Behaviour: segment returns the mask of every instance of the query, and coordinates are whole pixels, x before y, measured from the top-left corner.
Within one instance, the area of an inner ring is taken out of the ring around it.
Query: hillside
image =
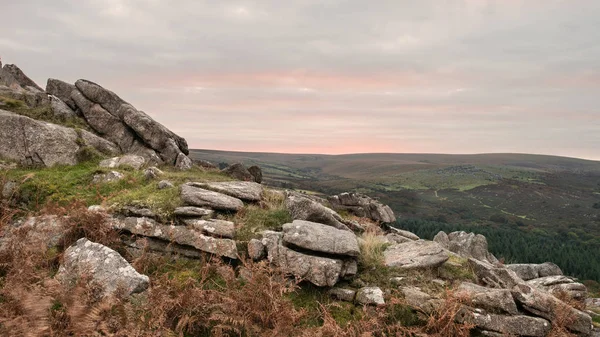
[[[390,205],[400,217],[400,222],[413,219],[438,223],[427,231],[427,235],[435,234],[437,230],[464,228],[489,235],[491,230],[503,228],[510,236],[525,233],[545,241],[551,241],[561,245],[565,244],[579,252],[554,257],[553,262],[560,258],[571,272],[584,278],[600,279],[600,265],[589,265],[589,252],[600,248],[600,162],[563,157],[521,154],[446,155],[440,154],[383,154],[313,155],[232,152],[204,150],[191,150],[190,157],[208,160],[218,163],[240,162],[259,165],[264,168],[266,182],[271,185],[330,194],[351,191],[367,193]],[[538,262],[548,253],[542,248],[527,257],[522,253],[527,247],[513,247],[509,250],[498,244],[496,253],[512,261],[524,258],[526,262]],[[411,230],[420,231],[413,226]],[[425,235],[425,231],[417,234]]]

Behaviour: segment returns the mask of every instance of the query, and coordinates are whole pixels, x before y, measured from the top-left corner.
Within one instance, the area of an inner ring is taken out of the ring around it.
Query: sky
[[[600,160],[600,1],[594,0],[458,0],[322,1],[310,0],[230,1],[166,0],[0,0],[3,23],[0,32],[0,53],[3,63],[15,63],[44,88],[47,78],[56,78],[72,83],[81,77],[101,84],[188,140],[191,148],[268,152],[340,154],[374,152],[418,153],[482,153],[509,152],[551,154]]]

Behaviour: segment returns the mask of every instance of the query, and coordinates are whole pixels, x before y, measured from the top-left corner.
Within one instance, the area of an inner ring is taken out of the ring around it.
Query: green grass
[[[259,237],[259,233],[265,230],[281,230],[282,225],[286,223],[292,222],[291,215],[284,205],[284,197],[276,192],[266,189],[263,193],[263,201],[262,205],[247,205],[234,216],[230,219],[235,222],[237,226],[236,231],[236,239],[239,241],[249,241],[250,239]]]
[[[158,180],[146,180],[143,175],[143,171],[124,168],[115,170],[124,174],[124,179],[114,182],[96,184],[92,183],[93,176],[98,173],[108,172],[109,170],[98,167],[97,161],[90,161],[71,166],[58,166],[38,169],[20,168],[5,172],[7,178],[20,183],[18,194],[19,199],[31,210],[39,210],[49,202],[61,206],[77,201],[86,205],[103,204],[107,206],[113,206],[135,205],[148,207],[159,215],[168,217],[175,207],[180,206],[179,189],[175,188],[159,190],[157,186]],[[204,182],[209,181],[226,181],[232,179],[220,173],[205,171],[198,168],[194,168],[188,171],[178,171],[169,167],[164,167],[163,170],[165,174],[158,179],[170,180],[175,186],[190,181]]]

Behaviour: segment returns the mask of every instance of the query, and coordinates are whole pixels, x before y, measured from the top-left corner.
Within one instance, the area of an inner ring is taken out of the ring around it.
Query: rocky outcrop
[[[350,231],[347,225],[342,222],[341,216],[331,209],[330,209],[315,201],[301,195],[290,193],[286,198],[285,205],[294,220],[304,220],[324,224],[339,229]]]
[[[244,181],[230,181],[226,182],[189,183],[188,185],[205,189],[220,193],[246,201],[254,202],[261,201],[263,189],[262,185],[254,182]]]
[[[366,217],[378,222],[387,223],[391,223],[396,221],[395,215],[389,206],[383,204],[365,195],[354,193],[341,193],[341,194],[329,197],[328,199],[334,209],[339,210],[346,210],[360,217]]]
[[[181,186],[181,198],[184,203],[191,206],[207,207],[218,210],[231,211],[239,211],[243,206],[243,202],[239,199],[220,193],[196,187],[190,184],[185,184]]]
[[[199,207],[189,206],[181,206],[183,207],[178,207],[174,210],[173,214],[180,217],[191,217],[202,218],[206,217],[210,218],[214,213],[214,211],[209,209]]]
[[[284,272],[302,280],[306,280],[318,286],[333,286],[342,278],[354,275],[357,271],[357,263],[355,259],[351,257],[311,255],[308,251],[304,252],[300,252],[284,246],[283,237],[285,234],[271,231],[264,231],[262,242],[265,245],[269,262],[278,267]]]
[[[465,258],[472,258],[493,264],[499,263],[498,261],[488,250],[488,246],[487,239],[483,235],[471,233],[467,233],[463,231],[455,232],[448,234],[442,231],[440,232],[434,237],[433,241],[437,242],[445,248],[458,255]]]
[[[263,180],[263,175],[262,170],[259,166],[253,165],[255,166],[252,166],[247,169],[249,173],[253,176],[255,182],[260,184]]]
[[[77,90],[74,84],[70,84],[59,80],[51,78],[47,80],[46,91],[47,93],[56,97],[63,102],[72,109],[75,110],[77,109],[77,105],[71,97],[72,93]]]
[[[264,259],[266,256],[266,248],[264,244],[259,240],[255,239],[251,239],[248,243],[248,255],[252,260],[257,261]]]
[[[200,219],[184,219],[183,222],[188,228],[192,228],[205,234],[208,234],[212,236],[233,239],[235,235],[235,226],[233,222],[223,220],[215,219],[210,219],[206,220]]]
[[[583,302],[587,297],[587,287],[583,284],[577,282],[572,278],[561,275],[549,276],[532,279],[527,281],[527,284],[536,288],[544,290],[557,296],[566,295],[572,299]]]
[[[9,245],[10,242],[21,242],[29,245],[36,246],[42,245],[48,248],[59,245],[63,241],[67,224],[64,217],[53,215],[45,215],[36,217],[29,217],[16,223],[12,226],[6,228],[4,233],[0,237],[0,253],[8,249],[12,249]]]
[[[405,269],[415,269],[434,268],[438,267],[448,260],[449,255],[437,242],[420,240],[393,245],[387,248],[384,252],[385,265],[389,267],[399,267]]]
[[[35,89],[38,91],[43,92],[44,90],[40,87],[32,80],[27,76],[25,74],[19,67],[13,64],[7,64],[1,69],[5,72],[9,73],[21,87],[26,88],[30,87]]]
[[[516,285],[525,282],[520,278],[519,278],[515,272],[506,268],[501,267],[497,267],[486,262],[472,258],[468,258],[468,264],[476,276],[478,283],[485,285],[491,288],[506,289],[510,289]]]
[[[173,242],[180,245],[192,247],[203,252],[234,259],[238,258],[236,243],[230,239],[213,237],[202,234],[202,232],[207,233],[211,232],[207,230],[202,231],[192,227],[184,226],[174,226],[162,225],[151,219],[145,218],[127,217],[129,218],[112,218],[110,221],[113,228],[140,236],[159,239],[168,242]]]
[[[524,310],[532,314],[549,320],[554,323],[557,320],[561,320],[561,323],[565,323],[568,329],[577,333],[588,334],[592,331],[592,320],[589,315],[570,306],[561,301],[554,296],[546,292],[525,284],[518,284],[512,288],[512,294],[516,301],[522,306]]]
[[[506,289],[492,289],[467,282],[463,282],[458,286],[457,291],[467,296],[471,306],[483,309],[489,312],[493,313],[513,315],[518,315],[518,310],[510,290]]]
[[[56,278],[64,284],[73,284],[83,275],[90,277],[90,281],[101,288],[103,296],[115,295],[122,290],[126,296],[143,291],[149,286],[149,278],[145,275],[140,274],[120,255],[115,251],[103,245],[81,238],[76,243],[65,251],[63,260]]]
[[[9,112],[0,110],[0,147],[0,157],[6,158],[17,161],[24,165],[29,166],[73,165],[77,163],[81,152],[88,145],[104,155],[114,155],[119,153],[118,149],[111,143],[84,130],[77,131],[73,129],[49,123],[39,121]]]

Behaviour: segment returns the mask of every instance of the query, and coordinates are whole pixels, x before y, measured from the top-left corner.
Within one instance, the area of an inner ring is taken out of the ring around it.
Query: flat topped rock
[[[191,217],[209,217],[213,215],[215,211],[208,209],[199,207],[189,206],[184,206],[180,207],[177,207],[174,211],[173,213],[178,216]]]
[[[124,166],[129,166],[137,170],[141,168],[146,163],[146,159],[144,157],[135,155],[125,155],[123,156],[110,158],[108,159],[102,160],[99,164],[100,167],[111,168],[116,168]]]
[[[306,197],[295,194],[289,194],[285,201],[285,205],[294,220],[303,220],[315,222],[330,226],[339,229],[351,231],[341,220],[342,220],[341,216],[331,209],[326,207],[319,203]]]
[[[239,199],[220,193],[193,186],[188,184],[181,185],[181,198],[184,203],[194,206],[209,207],[217,210],[234,211],[240,210],[243,206],[243,202]]]
[[[387,248],[384,252],[385,265],[389,267],[398,267],[406,269],[421,268],[431,268],[439,266],[449,259],[449,255],[447,252],[442,246],[435,242],[431,241],[418,240],[394,245]]]
[[[287,244],[291,244],[304,249],[336,255],[355,256],[359,256],[360,252],[356,236],[353,232],[338,229],[318,223],[300,220],[295,220],[291,223],[283,224],[283,242]]]
[[[262,196],[263,186],[255,182],[245,181],[227,181],[227,182],[189,183],[189,185],[206,189],[244,200],[249,201],[260,201]]]
[[[215,219],[206,220],[198,219],[184,219],[183,222],[188,226],[208,235],[213,236],[228,238],[234,238],[235,230],[235,226],[233,222],[223,220]]]
[[[63,264],[60,267],[56,278],[63,283],[73,283],[84,274],[91,276],[92,281],[101,286],[104,296],[115,294],[119,288],[123,288],[127,295],[145,290],[149,284],[149,280],[148,276],[140,274],[120,255],[115,251],[103,245],[81,238],[76,243],[65,251]]]
[[[513,315],[518,315],[518,310],[511,293],[509,289],[494,289],[481,286],[467,282],[462,282],[458,288],[458,292],[467,294],[470,302],[473,306],[487,310],[493,313],[499,313]]]

